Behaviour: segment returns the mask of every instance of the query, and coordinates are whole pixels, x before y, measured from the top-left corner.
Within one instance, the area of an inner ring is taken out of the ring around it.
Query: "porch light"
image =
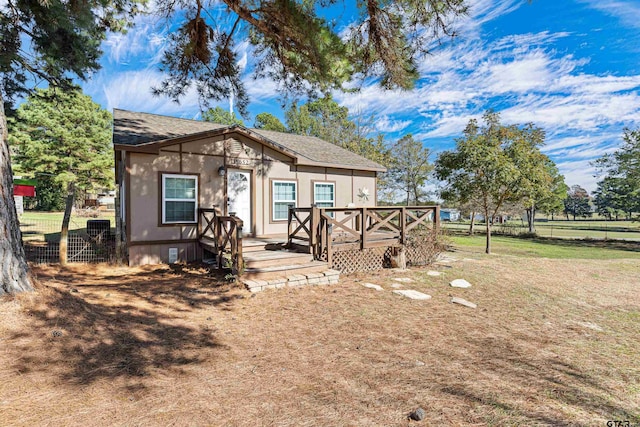
[[[222,177],[224,177],[226,173],[225,167],[224,166],[220,166],[218,169],[218,175]]]

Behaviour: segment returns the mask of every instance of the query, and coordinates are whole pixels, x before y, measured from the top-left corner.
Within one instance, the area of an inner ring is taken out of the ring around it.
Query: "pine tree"
[[[60,244],[60,260],[63,265],[67,262],[67,241],[69,221],[77,189],[88,190],[112,186],[114,175],[113,154],[111,146],[111,114],[78,90],[64,91],[49,89],[39,89],[28,97],[27,101],[18,108],[15,119],[10,121],[10,144],[17,146],[17,159],[24,169],[35,176],[40,173],[45,173],[53,177],[53,181],[67,189],[67,195]]]
[[[88,0],[80,2],[58,0],[36,1],[17,0],[3,3],[0,8],[0,119],[0,227],[0,294],[31,290],[32,286],[29,277],[13,197],[12,169],[7,140],[7,128],[5,110],[10,107],[16,96],[28,92],[33,81],[47,81],[53,86],[68,87],[74,75],[84,80],[89,71],[99,69],[100,43],[106,36],[106,31],[123,31],[132,17],[139,11],[138,6],[143,0]]]

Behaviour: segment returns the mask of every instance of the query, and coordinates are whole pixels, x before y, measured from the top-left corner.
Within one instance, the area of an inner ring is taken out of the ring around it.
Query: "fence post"
[[[436,205],[435,207],[434,216],[435,216],[434,221],[434,231],[436,236],[438,235],[440,227],[440,205]]]

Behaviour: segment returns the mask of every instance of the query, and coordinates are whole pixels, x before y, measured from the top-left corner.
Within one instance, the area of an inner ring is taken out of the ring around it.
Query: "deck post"
[[[333,255],[332,250],[333,252],[332,245],[332,227],[328,225],[324,226],[323,228],[326,229],[326,235],[327,236],[326,240],[327,256],[327,261],[329,268],[333,268],[332,261]],[[325,224],[328,224],[326,220],[325,219]]]
[[[236,221],[235,231],[236,237],[236,252],[235,256],[236,262],[236,272],[237,278],[241,276],[244,269],[243,250],[242,244],[243,234],[243,224],[241,220],[239,225]]]
[[[292,228],[293,214],[293,210],[294,206],[289,204],[288,208],[288,212],[287,241],[287,247],[291,247],[292,239]]]
[[[309,227],[310,234],[309,239],[310,252],[314,255],[315,259],[318,255],[318,231],[320,220],[320,210],[315,203],[311,205],[311,217]]]
[[[224,248],[222,247],[223,239],[221,231],[222,227],[221,223],[222,221],[221,217],[216,217],[214,225],[214,236],[216,243],[217,254],[216,254],[218,261],[218,269],[221,269],[223,264],[223,256]]]
[[[406,241],[406,209],[403,205],[403,207],[401,207],[400,230],[400,245],[404,245]]]
[[[436,205],[435,207],[434,218],[434,232],[436,236],[438,235],[440,227],[440,205]]]
[[[366,207],[362,207],[360,210],[361,214],[360,225],[361,223],[361,250],[365,249],[367,247],[366,243],[367,231],[366,233],[367,225],[367,215],[368,215]]]

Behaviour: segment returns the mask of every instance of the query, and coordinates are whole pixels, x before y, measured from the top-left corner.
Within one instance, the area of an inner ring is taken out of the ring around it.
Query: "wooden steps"
[[[285,249],[283,239],[261,238],[245,238],[242,243],[244,269],[240,278],[253,293],[263,289],[286,286],[300,286],[306,284],[322,284],[337,283],[339,272],[329,269],[328,262],[314,260],[313,255],[305,252]],[[213,242],[203,238],[200,243],[204,249],[214,251]]]
[[[311,261],[311,262],[291,264],[281,264],[268,267],[250,268],[246,267],[241,277],[242,279],[255,280],[267,280],[281,278],[285,278],[296,275],[307,275],[311,273],[320,273],[329,269],[328,264],[322,261]]]

